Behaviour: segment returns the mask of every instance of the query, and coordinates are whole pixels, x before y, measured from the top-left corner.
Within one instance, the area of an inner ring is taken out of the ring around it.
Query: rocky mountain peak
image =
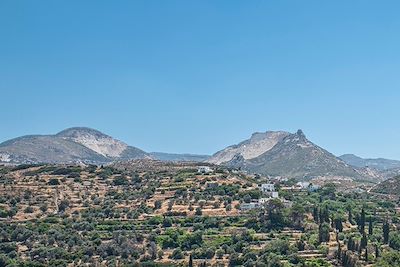
[[[114,158],[119,157],[127,149],[128,145],[105,134],[97,130],[85,127],[73,127],[60,132],[56,136],[66,139],[68,139],[80,144],[92,150],[101,155]]]
[[[300,138],[304,138],[305,140],[306,137],[304,133],[300,128],[296,133],[296,135],[300,137]]]
[[[94,129],[87,127],[71,127],[73,128],[68,128],[56,134],[56,136],[62,137],[66,137],[75,138],[84,135],[89,135],[99,137],[111,137],[107,135],[95,129]]]

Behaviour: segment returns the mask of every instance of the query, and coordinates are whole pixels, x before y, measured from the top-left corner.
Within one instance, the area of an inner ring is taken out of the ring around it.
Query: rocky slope
[[[118,158],[128,147],[128,145],[122,142],[102,133],[98,131],[93,129],[80,127],[70,128],[62,131],[55,136],[63,139],[73,141],[82,145],[88,148],[105,157]]]
[[[356,167],[361,167],[359,168],[365,167],[374,168],[381,171],[385,171],[393,169],[400,168],[400,161],[381,158],[373,159],[365,159],[352,154],[346,154],[339,157],[348,164],[353,166]]]
[[[376,193],[385,194],[396,195],[400,195],[400,176],[395,176],[395,177],[388,179],[380,183],[373,188],[372,189],[371,191]]]
[[[105,163],[117,160],[150,158],[149,154],[135,147],[131,147],[124,143],[94,129],[79,127],[65,130],[55,135],[41,135],[25,136],[13,139],[0,144],[0,162],[19,164],[24,163],[71,163],[75,162],[98,163]]]
[[[384,179],[388,179],[396,176],[400,176],[400,168],[394,168],[386,170],[382,171],[379,171],[379,173]]]
[[[232,160],[239,155],[243,157],[246,160],[251,159],[257,157],[271,149],[279,142],[284,138],[289,135],[289,133],[280,131],[268,131],[264,133],[254,133],[251,138],[240,143],[239,144],[230,146],[216,153],[210,158],[207,161],[214,164],[221,164],[226,163]]]
[[[250,139],[216,153],[209,160],[209,162],[225,165],[236,168],[240,168],[247,171],[275,177],[292,178],[303,180],[308,180],[320,177],[346,177],[359,180],[373,180],[377,179],[366,172],[350,166],[343,161],[327,151],[308,140],[302,131],[301,130],[293,134],[285,132],[267,132],[263,134],[254,134]],[[256,144],[264,144],[263,146],[255,145]],[[256,150],[251,152],[255,146]]]

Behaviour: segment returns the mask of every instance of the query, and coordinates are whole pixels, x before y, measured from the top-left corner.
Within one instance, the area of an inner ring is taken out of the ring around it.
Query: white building
[[[319,189],[321,187],[317,185],[313,185],[312,183],[308,182],[298,182],[296,185],[296,187],[302,190],[308,190],[309,192],[313,192]]]
[[[275,191],[274,192],[270,192],[270,194],[269,194],[271,198],[279,198],[279,193]]]
[[[275,187],[274,184],[261,184],[259,187],[262,192],[264,193],[268,192],[272,192],[275,191]]]
[[[259,187],[262,193],[270,198],[278,198],[279,196],[278,192],[274,190],[276,189],[275,188],[274,184],[270,183],[268,184],[261,184]]]
[[[206,174],[214,172],[213,171],[213,169],[211,167],[207,166],[199,166],[198,169],[198,173],[202,173]]]
[[[310,183],[308,182],[300,182],[296,183],[296,186],[302,189],[307,189],[310,185]]]

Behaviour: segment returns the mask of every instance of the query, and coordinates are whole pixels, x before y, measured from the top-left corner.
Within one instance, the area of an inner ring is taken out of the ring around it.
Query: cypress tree
[[[388,221],[385,221],[383,225],[383,240],[384,244],[387,244],[389,240],[389,236],[390,230]]]
[[[189,261],[189,265],[187,266],[192,267],[193,267],[193,261],[192,254],[190,254]]]
[[[342,254],[341,262],[343,266],[346,266],[347,260],[347,253],[346,252],[348,251],[344,251]]]
[[[360,222],[359,227],[360,233],[364,233],[365,227],[365,211],[363,207],[361,211]]]
[[[325,242],[329,242],[330,237],[329,228],[330,230],[329,224],[325,223],[321,224],[320,223],[319,230],[319,243]]]
[[[324,208],[320,208],[320,222],[321,224],[325,222],[328,223],[330,223],[329,212],[327,208],[328,207],[322,207]]]
[[[314,206],[313,211],[313,218],[316,223],[319,223],[319,211],[317,206]]]
[[[361,237],[360,248],[362,249],[366,248],[368,241],[367,236],[366,238],[366,234],[364,231],[362,238]]]
[[[372,217],[369,217],[369,221],[368,232],[369,235],[373,235],[373,226]]]
[[[352,211],[351,208],[349,208],[348,213],[348,219],[350,223],[351,225],[353,221]]]
[[[378,258],[380,256],[379,253],[379,249],[378,244],[375,244],[375,258]]]
[[[368,262],[368,249],[366,246],[365,251],[365,261]]]
[[[330,221],[329,216],[329,212],[328,208],[325,208],[325,222],[329,223]]]
[[[335,228],[340,232],[344,231],[343,230],[343,226],[342,221],[340,218],[335,218]]]
[[[324,221],[324,211],[323,210],[324,208],[323,207],[319,209],[319,222],[321,225]]]
[[[350,236],[347,243],[347,249],[351,251],[353,251],[354,247],[353,240],[351,236]]]

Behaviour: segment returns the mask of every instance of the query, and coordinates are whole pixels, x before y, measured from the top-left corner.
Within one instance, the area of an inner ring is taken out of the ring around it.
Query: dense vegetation
[[[399,217],[397,213],[398,200],[378,194],[339,191],[333,184],[325,184],[319,191],[293,190],[293,181],[275,182],[281,196],[268,201],[261,207],[245,211],[240,209],[241,203],[252,203],[263,197],[257,185],[260,178],[216,168],[212,174],[197,174],[197,165],[148,162],[135,162],[112,166],[82,166],[26,165],[0,168],[0,266],[82,266],[86,264],[93,266],[299,266],[311,267],[340,265],[345,266],[400,266],[400,236],[398,229]]]

